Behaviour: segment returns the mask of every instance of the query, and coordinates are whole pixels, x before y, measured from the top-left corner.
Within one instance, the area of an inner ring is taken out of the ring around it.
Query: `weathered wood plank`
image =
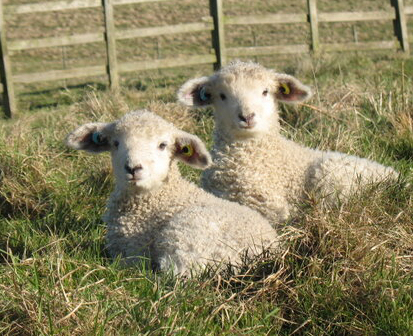
[[[395,13],[391,11],[387,12],[383,11],[373,11],[369,12],[348,12],[326,13],[319,13],[319,19],[318,17],[319,22],[341,22],[362,21],[388,20],[393,20],[396,18]]]
[[[17,107],[15,99],[13,82],[12,77],[11,66],[9,57],[8,53],[5,26],[4,22],[2,1],[0,1],[0,73],[1,81],[3,88],[3,102],[5,113],[7,117],[12,117],[17,111]]]
[[[408,54],[410,53],[410,49],[409,42],[407,26],[407,20],[406,20],[404,4],[403,0],[394,0],[393,3],[395,8],[396,14],[395,29],[395,33],[399,40],[402,48],[405,53]]]
[[[87,77],[106,75],[106,65],[97,65],[99,66],[94,66],[61,70],[56,70],[44,72],[19,74],[13,76],[14,83],[25,83],[25,84],[44,81],[49,81]],[[146,61],[123,63],[118,64],[118,68],[120,72],[127,72],[152,69],[173,67],[212,63],[216,62],[216,56],[212,54],[206,54],[204,55],[199,55],[176,58],[153,60],[155,61]]]
[[[8,48],[10,50],[15,51],[40,48],[51,47],[64,46],[97,42],[101,42],[105,41],[104,32],[98,33],[83,34],[67,36],[48,38],[9,41]],[[141,37],[145,37],[192,32],[213,30],[213,23],[205,20],[207,22],[191,23],[167,26],[153,27],[128,30],[115,31],[115,38],[119,40]]]
[[[69,69],[61,70],[54,70],[45,72],[33,73],[27,73],[14,75],[13,79],[15,83],[25,83],[25,84],[37,82],[48,81],[86,77],[105,75],[106,73],[106,65],[97,65],[99,66],[94,66],[78,68]]]
[[[89,43],[100,42],[105,41],[104,33],[97,33],[83,34],[67,36],[47,38],[24,40],[19,40],[9,41],[8,49],[14,51],[49,47],[64,46]],[[205,22],[183,24],[167,26],[153,27],[128,30],[115,31],[115,38],[120,40],[141,37],[145,37],[192,32],[213,30],[212,17],[209,23],[206,19]]]
[[[320,45],[320,49],[323,51],[361,51],[371,50],[394,49],[398,49],[399,47],[397,41],[373,41],[375,42],[352,43],[344,43],[322,44]]]
[[[48,38],[35,39],[25,40],[19,40],[9,41],[8,48],[14,51],[31,49],[40,48],[62,46],[90,43],[97,42],[101,42],[105,41],[103,32],[101,33],[81,34],[68,36]]]
[[[304,43],[299,45],[290,45],[268,46],[247,47],[227,48],[227,55],[231,57],[252,56],[264,55],[281,54],[309,53],[310,47]]]
[[[38,12],[45,12],[54,11],[75,9],[88,8],[100,7],[102,5],[100,0],[70,0],[66,1],[61,1],[47,2],[28,4],[20,5],[16,5],[6,6],[5,10],[7,14],[24,14]]]
[[[141,3],[154,2],[160,2],[171,1],[169,0],[115,0],[114,3],[114,5],[118,5],[135,4]]]
[[[105,35],[107,58],[108,69],[108,73],[110,84],[111,89],[119,89],[119,78],[117,62],[116,44],[115,35],[115,29],[113,9],[112,0],[103,0],[105,25]]]
[[[406,6],[405,9],[405,15],[413,15],[413,6]]]
[[[29,4],[17,5],[13,5],[5,6],[5,12],[8,14],[23,14],[37,12],[61,11],[66,10],[72,10],[86,8],[94,8],[103,6],[101,0],[65,0],[59,1],[37,3]],[[121,5],[142,3],[149,2],[160,2],[171,1],[169,0],[114,0],[113,5]]]
[[[313,53],[318,53],[319,51],[319,39],[318,20],[318,16],[316,0],[308,0],[308,5],[309,17],[311,36],[311,41],[312,41],[311,45]]]
[[[225,16],[224,23],[230,25],[241,25],[264,24],[268,24],[291,23],[303,23],[307,22],[307,14],[303,13],[304,14],[273,14],[261,15],[239,16]]]
[[[123,63],[119,63],[119,72],[129,72],[143,70],[162,68],[166,68],[184,66],[192,65],[201,64],[215,63],[217,60],[215,55],[211,54],[207,54],[203,55],[199,55],[183,57],[175,58],[162,59],[147,61],[143,61]]]
[[[117,31],[115,34],[117,40],[128,39],[132,38],[145,37],[174,34],[195,32],[200,31],[209,31],[214,29],[212,22],[198,22],[196,23],[191,23],[174,25],[143,28],[127,30]]]
[[[215,50],[216,58],[217,61],[214,65],[215,70],[221,68],[226,62],[226,56],[225,35],[224,31],[225,27],[224,22],[224,16],[223,11],[222,0],[210,0],[210,13],[213,18],[214,25],[214,29],[211,34],[212,36],[212,43]]]
[[[267,55],[276,54],[283,54],[306,53],[310,51],[309,45],[302,44],[300,45],[285,45],[275,46],[253,47],[227,48],[227,55],[232,57],[247,56]],[[320,44],[320,48],[324,51],[333,51],[356,50],[364,50],[387,49],[398,49],[397,41],[380,41],[376,42],[354,43]]]

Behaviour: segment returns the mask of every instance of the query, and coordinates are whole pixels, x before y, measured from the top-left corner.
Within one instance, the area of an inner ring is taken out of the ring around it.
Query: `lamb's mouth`
[[[133,176],[127,176],[126,178],[127,182],[132,183],[138,183],[142,181],[143,179],[143,177],[135,176],[131,177]]]
[[[238,122],[238,127],[243,130],[248,130],[246,131],[254,129],[256,125],[255,123],[248,123],[248,124],[244,122],[240,122],[239,124]]]

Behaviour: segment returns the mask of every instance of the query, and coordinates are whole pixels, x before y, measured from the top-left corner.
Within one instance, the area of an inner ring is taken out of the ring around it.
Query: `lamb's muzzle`
[[[124,167],[127,173],[126,177],[130,180],[132,181],[136,181],[142,178],[143,168],[144,167],[140,164],[137,165],[132,168],[127,164]]]
[[[254,127],[256,123],[254,122],[255,113],[251,113],[244,117],[242,114],[239,114],[238,116],[241,121],[240,126],[241,128],[250,129]]]

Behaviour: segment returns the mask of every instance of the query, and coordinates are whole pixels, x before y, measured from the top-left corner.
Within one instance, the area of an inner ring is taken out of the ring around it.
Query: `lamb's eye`
[[[115,140],[113,143],[113,146],[117,149],[119,146],[119,141]]]
[[[224,100],[226,99],[226,95],[222,93],[221,92],[220,97],[223,101]]]
[[[199,97],[202,102],[206,102],[210,100],[211,96],[211,94],[206,91],[205,87],[202,87],[199,92]]]
[[[285,83],[281,83],[280,86],[280,90],[282,94],[286,95],[290,94],[290,90],[291,91],[289,86]]]
[[[194,153],[194,151],[192,145],[188,144],[181,147],[181,153],[186,156],[191,157]]]
[[[263,96],[267,96],[268,94],[268,89],[265,89],[262,93]]]
[[[167,146],[167,142],[161,142],[159,145],[159,149],[162,150],[164,150]]]
[[[100,132],[94,132],[92,135],[92,142],[97,145],[103,145],[106,141],[106,139],[104,138]]]

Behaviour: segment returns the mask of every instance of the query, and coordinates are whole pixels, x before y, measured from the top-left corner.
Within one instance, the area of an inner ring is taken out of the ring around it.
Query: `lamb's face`
[[[170,164],[175,152],[175,148],[173,136],[172,132],[161,132],[145,134],[145,130],[139,129],[131,129],[118,133],[113,134],[111,138],[112,144],[111,152],[113,169],[118,185],[127,185],[134,186],[139,189],[148,190],[159,187],[168,175]]]
[[[68,147],[95,152],[110,151],[112,159],[112,164],[117,186],[121,188],[135,187],[138,191],[149,191],[159,187],[167,178],[172,160],[176,158],[197,168],[206,168],[211,162],[210,156],[201,140],[195,136],[179,130],[158,116],[148,111],[140,111],[127,114],[119,120],[109,124],[95,123],[83,125],[69,135],[67,139]]]
[[[278,120],[276,101],[270,91],[274,84],[269,78],[265,81],[261,79],[240,77],[227,77],[223,76],[216,79],[215,85],[211,86],[209,90],[211,95],[212,104],[214,108],[217,126],[224,130],[235,139],[240,139],[252,137],[267,133]]]
[[[189,106],[205,106],[212,105],[214,108],[216,127],[220,133],[228,134],[233,140],[239,140],[266,135],[278,122],[278,112],[277,105],[278,101],[295,103],[311,97],[310,89],[291,76],[274,72],[252,62],[241,62],[237,61],[228,65],[210,77],[203,77],[190,80],[181,87],[178,93],[178,99],[183,103]]]

